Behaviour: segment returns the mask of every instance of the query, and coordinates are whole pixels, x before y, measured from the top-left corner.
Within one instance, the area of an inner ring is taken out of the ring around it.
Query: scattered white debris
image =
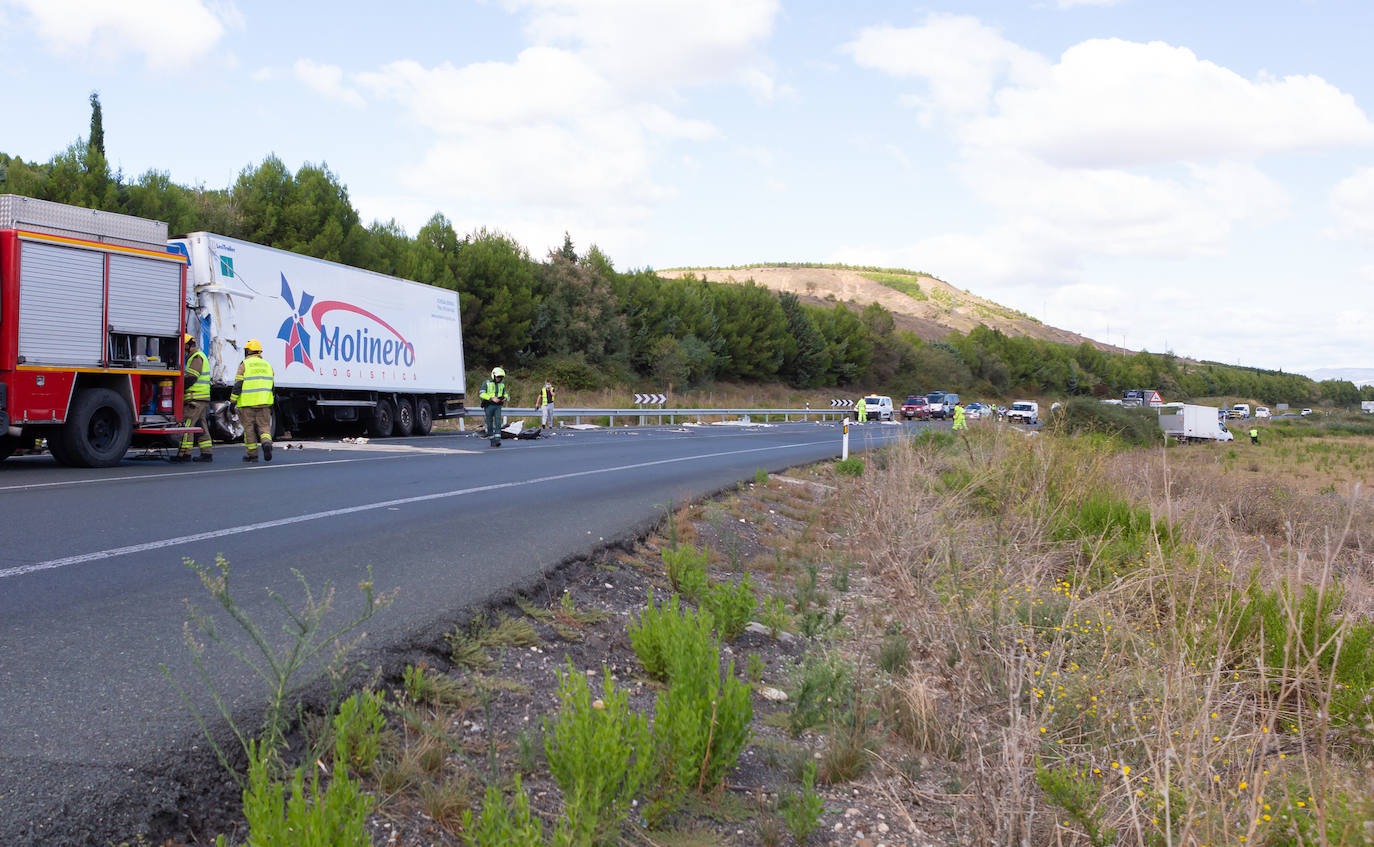
[[[788,700],[788,695],[783,690],[768,686],[760,686],[757,690],[760,696],[770,701],[777,702],[784,702]]]
[[[717,426],[754,427],[761,428],[769,428],[776,427],[776,424],[752,422],[746,418],[738,420],[713,422],[709,425]]]
[[[591,424],[567,424],[565,428],[577,430],[595,430],[604,429],[604,427]]]

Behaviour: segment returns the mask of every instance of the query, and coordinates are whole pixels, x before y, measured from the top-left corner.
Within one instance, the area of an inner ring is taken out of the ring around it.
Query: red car
[[[909,419],[928,420],[930,416],[928,405],[925,396],[908,396],[901,407],[901,414],[904,419]]]

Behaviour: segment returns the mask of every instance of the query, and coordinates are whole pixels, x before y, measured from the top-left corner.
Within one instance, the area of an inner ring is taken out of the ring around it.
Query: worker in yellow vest
[[[258,462],[258,448],[261,443],[263,458],[270,463],[272,459],[272,419],[274,374],[271,365],[262,356],[262,346],[260,340],[252,339],[244,346],[245,356],[236,373],[235,384],[231,397],[231,409],[237,407],[244,431],[243,435],[246,451],[243,462]]]
[[[213,462],[213,441],[210,434],[208,420],[211,375],[208,359],[204,353],[198,349],[194,336],[188,332],[184,337],[185,353],[183,409],[184,426],[188,430],[183,433],[178,452],[171,461],[178,463],[192,461],[193,434],[201,454],[193,461],[202,462]],[[201,431],[195,435],[189,430],[195,426]]]
[[[541,427],[551,427],[553,424],[553,420],[555,397],[555,390],[551,382],[546,380],[540,394],[538,407],[540,411],[541,419]]]
[[[954,408],[952,430],[957,431],[963,431],[966,427],[966,415],[963,405],[956,404]]]
[[[858,399],[856,406],[856,419],[858,423],[867,423],[867,406],[865,398],[862,397]]]
[[[486,433],[492,447],[501,447],[502,408],[508,397],[508,388],[504,381],[506,372],[499,366],[491,371],[490,378],[483,382],[479,393],[479,397],[484,413]]]

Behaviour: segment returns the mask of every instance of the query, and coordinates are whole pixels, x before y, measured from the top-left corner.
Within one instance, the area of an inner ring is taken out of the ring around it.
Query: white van
[[[1031,401],[1014,401],[1006,415],[1008,420],[1015,421],[1030,425],[1038,423],[1038,403]]]
[[[894,406],[890,396],[880,395],[867,395],[864,400],[868,420],[892,421]]]

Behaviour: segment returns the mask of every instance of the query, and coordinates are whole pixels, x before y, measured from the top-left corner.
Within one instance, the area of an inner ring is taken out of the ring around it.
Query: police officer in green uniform
[[[184,370],[184,393],[183,402],[185,428],[199,427],[200,431],[195,440],[201,454],[193,461],[202,462],[213,462],[213,443],[208,426],[208,412],[210,400],[210,369],[208,359],[204,353],[198,349],[194,336],[188,332],[184,337],[186,356]],[[183,433],[178,452],[172,461],[177,463],[191,461],[193,434],[189,431]]]
[[[262,356],[262,346],[260,340],[252,339],[245,344],[245,358],[237,370],[234,389],[231,395],[231,409],[236,407],[244,429],[243,435],[246,451],[243,462],[258,462],[258,448],[261,443],[263,458],[269,463],[272,459],[272,415],[274,374],[271,366]]]
[[[490,378],[484,381],[480,389],[479,397],[484,413],[486,432],[492,447],[501,447],[502,408],[508,397],[508,388],[504,381],[506,372],[500,367],[495,367],[491,372]]]

